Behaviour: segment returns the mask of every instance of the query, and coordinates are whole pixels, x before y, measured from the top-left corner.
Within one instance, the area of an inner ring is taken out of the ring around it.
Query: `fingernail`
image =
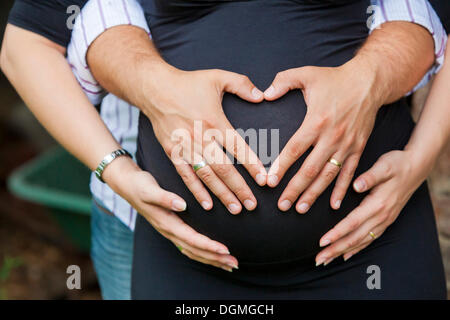
[[[202,201],[204,202],[201,202],[201,206],[206,210],[210,210],[211,209],[211,205],[210,202],[206,201]]]
[[[225,249],[220,249],[216,250],[217,253],[225,255],[229,255],[230,254],[229,250]]]
[[[236,204],[233,203],[228,206],[228,210],[232,213],[239,213],[240,209],[240,208],[241,207]]]
[[[275,89],[272,84],[264,93],[264,95],[268,97],[272,97],[273,96],[275,92]]]
[[[332,242],[328,239],[325,239],[320,242],[320,247],[324,247],[330,244]]]
[[[344,257],[344,261],[346,261],[350,259],[353,255],[354,254],[350,254],[345,256]]]
[[[279,208],[283,211],[286,211],[290,209],[292,205],[292,202],[288,200],[283,200],[280,204]]]
[[[301,203],[298,207],[298,211],[301,213],[306,213],[309,209],[310,208],[309,204],[305,203]]]
[[[325,257],[318,259],[316,263],[316,267],[319,266],[324,263],[327,259],[328,258]]]
[[[255,87],[254,89],[253,87],[252,94],[255,99],[259,99],[261,98],[263,94],[260,90]]]
[[[187,207],[187,205],[185,201],[182,201],[177,199],[172,201],[172,208],[177,211],[185,211]]]
[[[227,263],[227,265],[233,269],[239,270],[237,269],[239,269],[237,265],[233,263]]]
[[[244,203],[245,208],[248,210],[253,210],[255,207],[255,202],[251,200],[245,200]]]
[[[336,202],[335,200],[334,206],[335,204],[335,209],[339,209],[341,205],[342,200],[341,202],[341,200],[337,200]]]
[[[222,269],[228,272],[232,272],[232,268],[221,267]]]
[[[256,176],[256,183],[257,181],[258,185],[263,186],[266,182],[267,176],[263,174],[259,173]]]
[[[363,192],[365,190],[366,186],[366,184],[364,180],[363,179],[359,179],[354,182],[354,189],[358,192]]]
[[[335,258],[332,258],[328,260],[324,263],[324,266],[326,266],[331,263],[334,259]]]
[[[268,182],[269,186],[273,187],[277,185],[278,181],[278,176],[274,175],[270,175],[268,178]]]

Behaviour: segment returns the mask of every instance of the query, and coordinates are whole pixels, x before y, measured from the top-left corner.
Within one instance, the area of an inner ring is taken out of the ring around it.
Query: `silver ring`
[[[202,161],[197,164],[193,165],[192,166],[192,167],[194,171],[195,172],[196,172],[207,165],[205,161]]]

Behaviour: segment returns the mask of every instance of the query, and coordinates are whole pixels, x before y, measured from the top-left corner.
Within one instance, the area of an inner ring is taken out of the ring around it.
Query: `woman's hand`
[[[329,246],[316,256],[316,265],[327,264],[340,255],[346,260],[366,247],[383,234],[386,229],[397,219],[401,211],[417,188],[423,183],[432,167],[432,161],[425,162],[415,156],[411,150],[393,151],[384,155],[367,171],[355,180],[353,187],[356,191],[361,193],[371,190],[358,207],[320,239],[320,247]]]
[[[307,106],[307,112],[304,120],[299,129],[288,142],[270,169],[268,175],[268,186],[276,187],[290,166],[296,161],[311,147],[313,148],[300,169],[291,180],[279,199],[278,205],[280,210],[287,211],[301,194],[296,206],[297,213],[306,213],[318,197],[339,174],[330,202],[333,209],[338,209],[350,184],[362,153],[373,128],[377,112],[382,103],[379,92],[376,87],[376,74],[370,68],[355,58],[343,66],[334,68],[312,67],[306,67],[287,70],[278,74],[270,87],[264,92],[266,100],[275,100],[286,94],[289,90],[298,89],[302,90]],[[328,162],[332,159],[337,160],[335,164]]]
[[[222,146],[243,165],[260,186],[265,185],[267,172],[261,162],[242,137],[236,132],[227,119],[222,108],[222,98],[225,91],[234,94],[248,101],[256,103],[263,101],[263,93],[257,89],[247,77],[235,73],[219,70],[192,71],[188,72],[179,70],[164,64],[163,71],[156,76],[149,79],[147,103],[141,108],[150,119],[157,138],[168,155],[185,183],[205,210],[209,210],[212,206],[212,201],[201,181],[219,198],[232,214],[238,214],[242,209],[241,203],[249,210],[253,210],[257,204],[256,199],[245,181],[232,164],[232,162],[222,150]],[[194,172],[192,166],[203,162],[207,165]]]
[[[236,258],[230,255],[228,248],[224,245],[205,236],[197,232],[185,223],[178,215],[183,213],[186,208],[186,204],[184,200],[175,194],[167,191],[161,188],[151,174],[142,170],[130,159],[126,157],[119,157],[105,169],[103,176],[104,179],[112,189],[125,199],[161,234],[179,248],[181,252],[190,258],[199,262],[217,267],[229,271],[238,267],[238,262]]]

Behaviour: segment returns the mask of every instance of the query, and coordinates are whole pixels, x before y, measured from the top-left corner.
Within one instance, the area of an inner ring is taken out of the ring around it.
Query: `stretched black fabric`
[[[132,294],[135,299],[168,299],[273,298],[445,298],[445,282],[432,207],[427,189],[425,185],[416,193],[395,223],[366,250],[345,263],[339,259],[326,267],[315,268],[314,257],[320,250],[318,243],[321,236],[335,225],[360,203],[364,196],[349,190],[339,211],[330,209],[329,201],[333,185],[324,192],[306,215],[297,214],[293,209],[286,213],[277,210],[277,200],[291,178],[299,168],[307,154],[292,166],[276,189],[257,186],[241,165],[235,165],[253,191],[258,201],[258,208],[253,212],[244,211],[238,216],[232,216],[215,197],[212,212],[205,212],[187,189],[156,139],[150,121],[141,114],[139,126],[138,161],[141,167],[151,172],[163,187],[182,196],[188,202],[188,211],[178,214],[184,221],[198,231],[227,245],[240,262],[240,270],[230,273],[189,260],[184,256],[167,240],[160,235],[139,215],[136,226]],[[325,66],[338,66],[351,59],[368,34],[366,23],[368,1],[306,1],[284,0],[222,1],[172,1],[162,0],[142,2],[149,20],[155,45],[170,64],[185,70],[219,68],[248,75],[256,85],[263,90],[269,86],[277,72],[306,65]],[[279,129],[281,149],[302,123],[307,109],[301,91],[295,91],[274,102],[265,102],[255,105],[228,94],[224,96],[223,106],[225,113],[235,128]],[[414,125],[403,100],[380,109],[375,126],[357,170],[356,176],[370,168],[381,155],[391,150],[402,149],[408,140]],[[384,290],[368,290],[366,286],[368,265],[379,265],[383,271]]]
[[[430,0],[431,5],[432,5],[439,16],[443,24],[446,29],[447,33],[450,33],[450,1],[446,0]]]

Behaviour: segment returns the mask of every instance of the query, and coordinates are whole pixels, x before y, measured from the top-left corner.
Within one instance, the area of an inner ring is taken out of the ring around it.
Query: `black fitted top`
[[[15,0],[7,21],[14,25],[41,35],[58,44],[65,47],[69,44],[72,30],[67,27],[67,23],[74,20],[75,16],[71,6],[76,6],[82,9],[88,0]]]
[[[183,70],[192,70],[218,68],[248,75],[256,85],[263,90],[269,86],[277,72],[306,65],[325,66],[338,66],[351,59],[368,34],[366,9],[370,1],[310,1],[288,0],[217,1],[155,0],[142,2],[150,23],[154,42],[163,57],[171,64]],[[239,216],[232,216],[215,197],[212,212],[205,212],[187,189],[155,137],[151,124],[145,116],[141,115],[139,124],[138,159],[140,166],[152,173],[161,186],[182,196],[188,202],[188,211],[179,215],[183,220],[198,231],[227,245],[241,263],[254,264],[265,264],[285,262],[308,258],[319,251],[319,238],[361,202],[362,196],[350,190],[337,213],[328,206],[332,188],[326,190],[306,215],[299,215],[293,209],[284,214],[277,209],[277,202],[287,183],[299,168],[305,157],[296,162],[287,173],[277,188],[259,187],[240,165],[235,165],[258,199],[258,208],[252,212],[243,211]],[[229,94],[224,95],[223,106],[226,115],[235,128],[246,129],[278,129],[281,149],[301,124],[306,112],[306,106],[300,91],[293,91],[275,102],[249,103]],[[389,150],[400,148],[406,142],[411,124],[405,108],[395,106],[383,108],[358,170],[367,169],[382,154]]]

